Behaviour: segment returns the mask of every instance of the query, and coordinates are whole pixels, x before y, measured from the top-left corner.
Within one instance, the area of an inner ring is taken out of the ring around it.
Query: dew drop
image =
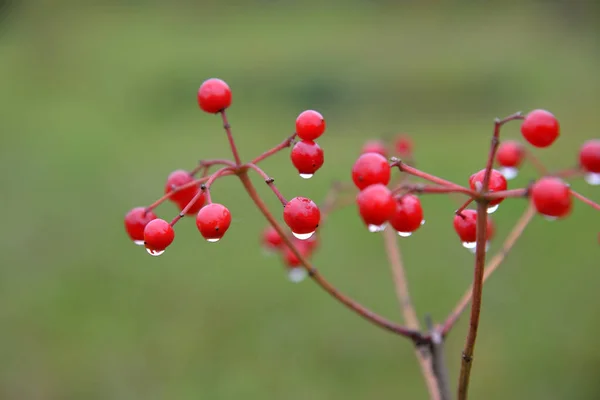
[[[377,225],[369,224],[368,227],[369,232],[374,233],[376,233],[381,232],[385,230],[387,226],[387,223],[385,223],[381,225]]]
[[[299,176],[304,179],[308,179],[312,178],[314,174],[304,174],[300,173]]]
[[[544,215],[544,217],[547,221],[552,222],[557,220],[559,218],[555,217],[546,215]]]
[[[499,169],[499,171],[507,180],[511,180],[517,177],[519,172],[517,168],[511,167],[504,167]]]
[[[312,236],[315,232],[316,231],[311,231],[313,232],[303,234],[292,232],[292,233],[297,239],[302,240],[306,240],[312,237]]]
[[[420,224],[421,226],[425,224],[426,221],[423,219]]]
[[[584,176],[584,180],[589,184],[595,186],[600,185],[600,173],[589,173]]]
[[[463,243],[463,245],[467,250],[473,254],[477,253],[476,252],[476,242],[471,242],[473,243]],[[489,250],[490,246],[490,242],[488,241],[486,243],[485,250],[486,252]],[[469,247],[466,246],[468,245]]]
[[[164,250],[160,251],[150,249],[146,248],[146,251],[152,256],[158,256],[162,255],[165,251]]]
[[[133,243],[138,246],[140,246],[144,245],[144,241],[142,240],[134,240]]]
[[[290,282],[297,283],[302,282],[307,276],[307,272],[304,268],[300,267],[293,267],[288,270],[288,278]]]
[[[410,237],[412,234],[412,232],[401,232],[399,231],[397,232],[399,236],[404,237]]]
[[[490,214],[491,214],[497,211],[499,207],[499,204],[497,204],[492,206],[491,206],[487,208],[487,213]]]
[[[221,238],[207,238],[206,241],[210,243],[214,243],[218,242]]]
[[[475,249],[476,247],[476,242],[463,242],[462,244],[464,248],[469,249]]]

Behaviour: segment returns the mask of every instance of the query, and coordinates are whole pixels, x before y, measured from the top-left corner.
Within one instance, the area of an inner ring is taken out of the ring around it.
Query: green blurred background
[[[263,164],[287,197],[303,195],[322,200],[333,179],[349,180],[349,170],[365,140],[406,131],[413,136],[419,167],[461,183],[484,164],[494,117],[541,107],[553,111],[562,123],[562,136],[555,146],[535,153],[553,169],[572,166],[582,140],[598,136],[600,38],[598,6],[589,1],[450,3],[341,0],[335,1],[158,2],[133,0],[96,2],[4,2],[0,14],[1,131],[0,156],[3,219],[0,234],[0,399],[422,399],[427,396],[409,343],[365,323],[309,282],[289,284],[279,259],[264,256],[257,243],[264,223],[235,179],[227,178],[214,185],[213,199],[229,206],[235,219],[225,239],[215,245],[202,240],[191,217],[177,225],[177,240],[162,257],[153,258],[130,243],[123,230],[123,216],[130,207],[148,204],[161,195],[166,176],[176,168],[192,169],[198,159],[228,156],[227,144],[218,119],[198,111],[194,93],[204,79],[215,76],[226,80],[234,91],[230,117],[242,157],[248,159],[291,134],[296,114],[307,108],[319,109],[327,118],[328,130],[319,142],[326,152],[326,164],[311,181],[298,178],[285,152]],[[487,285],[471,386],[473,399],[599,399],[600,347],[598,213],[579,203],[569,219],[552,223],[536,217],[502,269]],[[417,312],[442,320],[471,281],[473,256],[460,246],[450,224],[456,204],[444,196],[423,198],[427,223],[415,236],[401,241]],[[342,290],[391,319],[401,320],[380,236],[366,232],[352,206],[333,215],[322,231],[322,245],[313,261]],[[466,329],[465,318],[447,340],[448,366],[455,386]],[[526,206],[522,200],[505,202],[494,216],[501,239]],[[599,201],[600,191],[577,179],[572,186]],[[511,186],[523,186],[536,176],[530,167]],[[160,216],[172,218],[177,210],[169,203],[157,209]],[[519,138],[518,123],[505,128],[504,137]],[[272,207],[279,209],[276,201],[261,185],[260,190]]]

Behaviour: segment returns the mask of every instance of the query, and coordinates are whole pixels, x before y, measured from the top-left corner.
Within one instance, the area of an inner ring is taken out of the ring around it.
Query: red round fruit
[[[401,197],[396,200],[396,208],[394,214],[389,220],[390,224],[396,231],[401,232],[408,233],[416,231],[420,227],[423,220],[423,212],[419,198],[413,195],[408,194]]]
[[[530,190],[530,196],[535,207],[538,213],[551,217],[559,218],[567,216],[570,212],[572,207],[572,199],[569,186],[561,179],[556,177],[543,177],[533,184]]]
[[[312,175],[319,169],[320,169],[324,162],[324,153],[318,144],[312,141],[302,140],[295,144],[291,152],[291,160],[294,166],[301,175]]]
[[[189,172],[182,170],[174,170],[168,177],[164,189],[164,193],[167,194],[172,192],[179,187],[189,184],[195,180]],[[198,185],[194,185],[175,192],[170,195],[169,199],[175,203],[184,202],[188,202],[196,194],[199,189]]]
[[[201,193],[200,195],[186,213],[186,215],[196,215],[203,206],[205,205],[206,197],[204,192],[200,191]],[[183,211],[192,200],[196,196],[194,195],[188,200],[181,201],[176,203],[180,211]]]
[[[466,209],[459,215],[455,215],[453,224],[456,232],[462,242],[468,243],[472,243],[476,242],[477,234],[476,236],[477,228],[477,211],[472,209]],[[486,234],[488,242],[492,238],[495,232],[495,228],[490,218],[486,214],[487,220],[487,227]]]
[[[303,197],[296,197],[292,199],[285,205],[283,215],[284,220],[293,233],[301,235],[311,234],[316,230],[320,222],[320,211],[317,205],[310,199]]]
[[[396,138],[395,145],[395,151],[401,156],[405,156],[410,155],[412,154],[413,146],[412,140],[408,137],[403,135],[401,135]]]
[[[580,150],[579,157],[579,161],[581,166],[585,171],[593,173],[600,173],[600,139],[592,139],[585,142],[582,146]]]
[[[363,146],[361,150],[361,154],[370,153],[376,153],[381,155],[387,159],[387,150],[386,146],[384,142],[380,140],[368,140]]]
[[[274,227],[269,226],[262,232],[262,242],[263,246],[269,249],[279,249],[282,245],[283,241],[281,237]]]
[[[159,251],[163,251],[173,242],[175,235],[173,228],[169,223],[162,219],[154,219],[147,224],[144,230],[144,239],[145,247],[149,250],[158,252]]]
[[[500,144],[497,151],[496,158],[498,164],[503,167],[512,168],[516,168],[520,166],[523,160],[525,154],[525,150],[521,143],[514,141],[508,140],[510,141],[505,141]]]
[[[381,226],[393,216],[396,210],[396,202],[390,190],[385,185],[377,183],[367,187],[358,194],[356,199],[359,212],[364,223],[368,225]]]
[[[196,224],[199,231],[206,240],[211,242],[215,242],[222,238],[230,226],[231,222],[231,215],[229,210],[224,205],[217,203],[212,203],[203,207],[198,213],[196,219]]]
[[[505,177],[498,171],[492,168],[490,175],[488,192],[495,192],[502,191],[506,190],[508,185]],[[485,173],[485,169],[484,169],[474,174],[469,178],[469,182],[471,189],[477,191],[479,186],[483,184]],[[504,200],[503,198],[498,198],[489,202],[490,207],[498,204]]]
[[[146,211],[146,208],[142,207],[137,207],[130,210],[126,215],[124,221],[125,229],[130,238],[138,244],[142,244],[144,240],[144,229],[149,222],[157,218],[157,216],[151,211]]]
[[[386,158],[377,153],[365,153],[358,158],[352,168],[352,177],[353,181],[360,191],[371,185],[376,184],[388,185],[391,175],[391,168]]]
[[[299,114],[296,120],[296,134],[300,139],[305,140],[314,141],[324,133],[326,127],[326,123],[323,117],[319,112],[312,110],[306,110]]]
[[[231,105],[232,97],[231,91],[227,83],[220,79],[216,78],[212,78],[203,82],[198,91],[197,96],[198,104],[202,110],[208,113],[217,113],[227,108]]]
[[[550,146],[560,135],[560,126],[558,121],[553,114],[545,110],[539,109],[530,112],[524,119],[521,126],[521,132],[524,138],[532,145],[536,147],[542,148]]]

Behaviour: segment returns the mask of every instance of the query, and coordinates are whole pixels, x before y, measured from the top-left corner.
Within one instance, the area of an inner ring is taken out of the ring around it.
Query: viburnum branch
[[[392,167],[396,166],[401,171],[419,178],[426,180],[439,185],[452,187],[459,190],[463,190],[468,191],[469,189],[455,183],[427,173],[410,166],[406,164],[400,160],[392,158]]]
[[[463,216],[463,211],[472,203],[474,199],[472,198],[471,198],[467,200],[455,211],[455,215]]]
[[[275,185],[274,183],[274,179],[272,178],[258,166],[252,163],[247,163],[246,166],[251,169],[257,172],[264,180],[271,190],[279,200],[284,206],[287,204],[287,201],[283,195]]]
[[[420,330],[418,318],[410,296],[409,289],[399,247],[396,242],[396,236],[394,231],[390,229],[385,229],[383,235],[385,248],[391,269],[396,293],[406,326],[411,329]],[[421,369],[431,400],[441,400],[437,382],[430,362],[429,361],[428,354],[419,348],[415,348],[415,354]]]
[[[573,190],[569,190],[573,196],[579,200],[595,209],[600,211],[600,204],[599,204],[588,198]]]
[[[489,192],[482,197],[489,201],[497,199],[512,198],[520,198],[527,197],[529,193],[529,188],[519,188],[517,189],[513,189],[501,191],[493,192]]]
[[[154,209],[165,201],[169,199],[172,195],[190,187],[197,186],[207,181],[209,177],[203,177],[180,186],[178,186],[169,192],[165,194],[158,199],[153,203],[145,208],[146,212],[152,211]]]
[[[531,203],[521,216],[507,236],[499,252],[489,261],[484,270],[483,282],[485,282],[498,268],[514,246],[532,219],[537,214],[535,209]],[[450,332],[470,302],[473,296],[473,286],[471,285],[466,291],[453,310],[441,326],[441,332],[444,337]]]
[[[269,157],[290,146],[295,138],[296,137],[296,133],[294,133],[278,145],[271,149],[265,152],[251,161],[251,163],[256,164]]]
[[[231,126],[228,121],[225,109],[222,109],[220,112],[222,119],[223,124],[223,128],[225,129],[230,146],[236,165],[239,166],[242,164],[231,130]]]
[[[415,343],[419,344],[428,342],[421,333],[390,321],[368,309],[340,292],[326,280],[308,260],[302,254],[287,235],[283,228],[277,221],[258,194],[254,186],[245,172],[238,175],[238,176],[250,197],[263,215],[271,225],[279,234],[284,242],[298,259],[306,270],[311,278],[322,288],[334,298],[365,319],[386,330],[410,339]]]
[[[438,328],[434,326],[431,316],[426,315],[426,326],[431,338],[431,342],[429,349],[431,356],[431,365],[437,384],[438,395],[441,400],[451,400],[451,393],[448,375],[448,372],[445,359],[444,339]]]
[[[524,118],[521,112],[516,113],[502,119],[496,119],[494,122],[494,130],[491,141],[490,149],[486,165],[485,172],[482,184],[482,192],[486,192],[489,186],[489,183],[494,160],[500,141],[500,131],[502,126],[508,122]]]
[[[435,186],[422,184],[408,183],[404,183],[395,187],[392,191],[394,193],[404,192],[408,193],[427,194],[464,194],[475,198],[480,197],[478,193],[472,190],[465,188],[461,187],[445,186]]]

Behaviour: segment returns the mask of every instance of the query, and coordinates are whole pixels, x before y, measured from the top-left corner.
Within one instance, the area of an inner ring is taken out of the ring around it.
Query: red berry
[[[523,160],[525,154],[525,150],[521,143],[514,141],[509,140],[501,143],[498,148],[496,158],[498,164],[503,167],[512,168],[518,168]]]
[[[567,216],[570,212],[572,207],[572,199],[569,187],[562,179],[555,177],[543,177],[533,184],[530,191],[530,195],[533,203],[537,211],[541,214],[552,217],[559,218]]]
[[[204,192],[202,192],[198,198],[188,210],[185,215],[196,215],[203,206],[205,205],[206,197]],[[180,211],[184,211],[182,210],[190,203],[193,198],[193,197],[188,200],[183,201],[179,202],[176,203]]]
[[[144,229],[149,222],[157,218],[157,217],[152,211],[148,211],[143,207],[137,207],[130,210],[126,215],[124,221],[125,228],[127,233],[131,239],[138,245],[142,245],[144,240]]]
[[[161,253],[173,242],[175,235],[173,228],[169,223],[162,219],[154,219],[147,224],[144,230],[144,242],[146,247],[150,254],[159,255],[153,253]]]
[[[212,203],[203,207],[198,213],[196,219],[196,224],[199,231],[206,240],[210,242],[216,242],[222,238],[230,226],[231,222],[231,215],[229,210],[224,205],[216,203]]]
[[[498,171],[492,168],[489,181],[489,191],[494,192],[503,191],[507,189],[507,181],[505,177]],[[470,177],[469,182],[470,186],[472,190],[478,190],[478,187],[483,184],[485,173],[485,168]],[[490,207],[498,204],[504,200],[503,198],[499,198],[489,202]]]
[[[227,83],[220,79],[212,78],[203,82],[198,91],[197,98],[200,108],[207,113],[217,113],[227,108],[231,105],[232,97],[231,91]]]
[[[296,118],[296,134],[300,139],[305,140],[314,141],[324,133],[326,126],[323,116],[318,112],[313,110],[305,110]]]
[[[379,183],[368,186],[358,194],[356,199],[358,206],[359,212],[365,224],[376,226],[381,226],[393,216],[396,210],[396,202],[390,190],[384,185]]]
[[[396,200],[396,208],[394,214],[389,220],[391,226],[397,231],[403,233],[410,233],[415,231],[420,227],[423,220],[423,212],[419,198],[413,195],[408,194],[401,197]]]
[[[320,169],[324,162],[324,155],[323,151],[318,144],[312,141],[302,140],[295,144],[291,152],[291,161],[300,174],[306,176],[311,176],[319,169]]]
[[[600,173],[600,139],[592,139],[585,142],[582,146],[580,150],[579,157],[579,161],[581,166],[585,171],[593,173]]]
[[[184,185],[189,184],[195,180],[187,171],[181,170],[175,170],[168,176],[167,181],[164,188],[164,193],[167,194],[172,192],[179,187]],[[194,185],[178,191],[172,194],[169,198],[172,201],[176,203],[183,202],[188,202],[196,194],[199,189],[197,185]]]
[[[281,237],[274,227],[268,226],[262,233],[262,245],[268,249],[277,249],[281,247],[283,241]]]
[[[455,215],[453,224],[456,232],[463,243],[472,243],[476,242],[476,235],[477,211],[472,209],[466,209],[459,215]],[[487,217],[487,229],[486,234],[488,242],[492,238],[495,232],[495,229],[489,217]]]
[[[413,146],[412,141],[409,137],[402,135],[401,135],[396,138],[395,145],[395,151],[401,156],[407,156],[412,154],[412,152]]]
[[[532,145],[536,147],[542,148],[550,146],[558,137],[560,133],[560,126],[558,121],[553,114],[545,110],[537,109],[538,110],[531,111],[524,119],[521,126],[521,132],[524,138]]]
[[[387,149],[385,143],[384,143],[380,140],[371,140],[366,142],[363,146],[361,150],[361,154],[370,153],[377,153],[381,155],[387,159]]]
[[[391,169],[386,158],[377,153],[365,153],[358,158],[352,168],[352,179],[358,189],[362,190],[371,185],[376,184],[388,185],[391,175]]]
[[[286,204],[284,208],[283,217],[285,222],[291,230],[296,236],[304,240],[310,238],[319,225],[320,221],[320,211],[316,204],[310,199],[303,197],[295,197]]]

